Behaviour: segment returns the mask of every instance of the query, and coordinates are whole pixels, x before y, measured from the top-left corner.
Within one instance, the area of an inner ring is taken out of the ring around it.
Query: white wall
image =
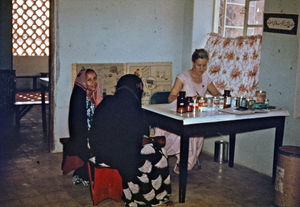
[[[300,35],[298,31],[298,54],[297,61],[298,59],[297,72],[297,76],[296,83],[297,81],[296,94],[296,99],[294,108],[295,112],[294,116],[298,118],[300,118],[300,60],[300,48],[299,43]],[[297,10],[298,10],[297,14],[300,14],[300,1],[297,1]],[[300,22],[298,19],[298,30],[300,27]]]
[[[184,29],[183,53],[182,64],[182,71],[192,68],[191,56],[195,49],[204,48],[205,46],[208,35],[208,33],[212,32],[213,21],[213,17],[214,1],[212,0],[188,0],[186,4],[185,10]]]
[[[178,0],[91,0],[86,1],[76,0],[55,0],[54,22],[55,26],[55,36],[54,81],[54,143],[53,152],[61,151],[62,147],[58,138],[68,136],[68,106],[72,88],[71,83],[71,63],[98,63],[121,62],[152,62],[171,61],[173,65],[173,79],[182,69],[182,60],[185,8],[190,8],[190,5],[185,5],[186,1]],[[192,0],[186,3],[192,3]]]
[[[193,28],[192,49],[192,51],[199,48],[204,48],[206,41],[208,37],[208,33],[211,33],[213,29],[213,21],[214,1],[212,0],[194,0]]]
[[[194,7],[193,0],[186,0],[185,2],[184,21],[183,37],[182,46],[182,70],[180,71],[183,71],[190,68],[191,66],[192,43],[193,29],[193,19]],[[174,74],[172,75],[178,75],[176,74],[172,73]],[[173,81],[174,83],[175,79],[175,77]]]
[[[267,90],[271,100],[275,105],[285,108],[290,112],[291,116],[286,121],[284,144],[296,145],[300,146],[300,119],[294,118],[294,108],[297,83],[299,84],[299,79],[297,80],[297,73],[299,70],[299,39],[300,41],[299,22],[298,25],[298,35],[291,35],[268,33],[263,33],[262,53],[260,78],[260,85],[262,88]],[[287,0],[283,2],[282,1],[266,2],[266,12],[278,13],[295,14],[300,14],[300,2],[297,0]]]

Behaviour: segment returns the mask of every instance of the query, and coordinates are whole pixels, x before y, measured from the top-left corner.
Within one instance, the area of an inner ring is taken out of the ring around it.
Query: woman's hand
[[[183,87],[183,83],[177,78],[176,78],[173,88],[172,88],[168,98],[168,102],[170,103],[173,102],[176,98],[177,100],[177,97],[179,93],[182,89]]]
[[[210,93],[210,94],[214,96],[218,96],[222,95],[218,90],[213,83],[212,81],[208,86],[207,89]]]

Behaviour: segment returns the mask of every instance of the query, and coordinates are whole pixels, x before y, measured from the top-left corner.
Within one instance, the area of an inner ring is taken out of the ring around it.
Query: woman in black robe
[[[82,184],[88,187],[89,181],[89,177],[88,173],[87,162],[90,156],[88,145],[88,132],[91,126],[93,116],[95,109],[102,99],[96,73],[93,69],[82,69],[78,74],[76,78],[70,101],[69,116],[69,128],[70,138],[65,148],[66,159],[63,162],[63,173],[66,174],[75,169],[73,176],[73,185]]]
[[[95,111],[93,124],[89,135],[90,139],[91,154],[95,156],[97,164],[105,163],[107,165],[118,170],[122,178],[123,186],[123,200],[127,206],[148,206],[157,205],[169,202],[169,196],[171,192],[171,188],[169,171],[167,159],[164,149],[157,144],[150,143],[142,146],[142,139],[144,135],[148,135],[149,131],[148,125],[146,124],[141,106],[141,99],[143,92],[143,85],[141,80],[138,76],[132,75],[125,75],[118,81],[116,89],[115,95],[111,96],[106,96]]]

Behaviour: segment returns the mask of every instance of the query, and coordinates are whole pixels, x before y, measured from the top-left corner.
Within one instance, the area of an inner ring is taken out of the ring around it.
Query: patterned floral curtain
[[[258,78],[260,61],[261,53],[261,47],[262,37],[261,35],[245,37],[229,38],[222,37],[214,33],[210,33],[205,48],[209,52],[210,58],[208,68],[208,72],[213,81],[220,92],[223,93],[224,90],[230,90],[233,97],[238,97],[242,96],[247,97],[254,97],[256,89],[258,91]]]

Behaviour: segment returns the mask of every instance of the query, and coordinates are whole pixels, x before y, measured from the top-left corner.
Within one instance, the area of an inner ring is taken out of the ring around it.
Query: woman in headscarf
[[[90,133],[90,140],[91,152],[96,158],[96,163],[100,164],[103,163],[113,168],[118,170],[122,178],[123,186],[123,200],[127,206],[149,206],[163,204],[169,202],[169,196],[171,192],[170,178],[166,152],[157,144],[150,143],[142,146],[142,137],[149,134],[149,129],[143,116],[143,111],[141,107],[141,99],[143,92],[143,85],[141,79],[135,75],[126,75],[121,77],[117,84],[115,95],[111,96],[106,96],[99,106],[96,110],[94,116],[94,121]]]
[[[66,174],[75,169],[73,176],[73,185],[82,184],[86,186],[89,184],[89,178],[87,164],[87,160],[89,159],[90,155],[88,147],[88,132],[91,127],[93,116],[95,109],[101,101],[102,99],[96,73],[93,69],[82,69],[78,74],[76,78],[74,87],[72,93],[70,102],[69,115],[69,128],[70,138],[66,146],[65,152],[67,156],[63,164],[63,173]]]

